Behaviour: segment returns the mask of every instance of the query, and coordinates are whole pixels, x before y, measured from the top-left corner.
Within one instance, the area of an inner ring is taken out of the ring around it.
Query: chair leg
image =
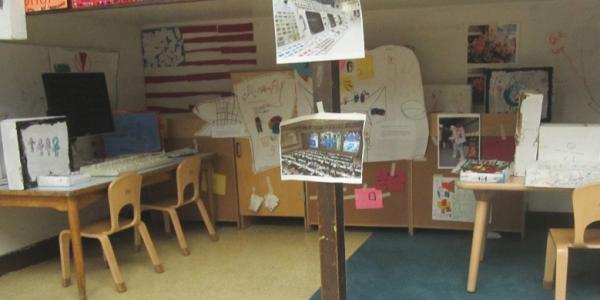
[[[60,257],[61,261],[62,283],[63,287],[67,287],[71,285],[70,270],[70,242],[71,238],[70,236],[70,232],[64,231],[60,233],[59,238]]]
[[[555,294],[555,300],[565,300],[566,298],[567,279],[568,261],[568,247],[557,247],[556,271]]]
[[[181,225],[179,218],[175,209],[169,209],[168,213],[171,218],[171,221],[175,230],[176,235],[183,255],[187,257],[190,253]]]
[[[158,273],[163,273],[164,269],[157,254],[155,247],[144,222],[141,222],[133,229],[137,231],[143,240],[146,249],[154,266],[154,270]]]
[[[169,233],[168,234],[172,233],[171,229],[169,213],[165,211],[162,212],[163,217],[164,227],[165,233]]]
[[[139,252],[141,250],[141,246],[140,233],[137,227],[134,227],[134,250],[135,252]]]
[[[115,281],[116,290],[121,293],[126,291],[127,289],[119,268],[110,240],[107,236],[103,236],[99,238],[105,257],[106,256],[109,266],[111,272],[113,277],[114,283]]]
[[[207,228],[210,238],[214,241],[218,241],[218,236],[205,206],[201,199],[199,199],[195,201],[200,212],[202,218]]]
[[[551,289],[553,285],[554,281],[554,277],[556,266],[556,247],[552,237],[550,233],[548,233],[547,242],[546,254],[545,261],[544,276],[543,285],[544,289]]]

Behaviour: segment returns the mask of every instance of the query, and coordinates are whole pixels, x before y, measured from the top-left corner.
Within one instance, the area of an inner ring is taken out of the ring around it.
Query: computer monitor
[[[114,127],[113,118],[104,73],[44,73],[42,76],[48,109],[47,116],[56,116],[65,115],[67,118],[67,125],[70,138],[76,137],[110,132],[114,131]]]
[[[336,22],[334,16],[331,14],[327,14],[329,20],[330,26],[331,28],[335,28],[336,26]]]
[[[311,34],[315,34],[324,31],[324,26],[323,21],[321,18],[321,14],[317,12],[310,11],[306,11],[306,15],[309,26],[309,27]]]

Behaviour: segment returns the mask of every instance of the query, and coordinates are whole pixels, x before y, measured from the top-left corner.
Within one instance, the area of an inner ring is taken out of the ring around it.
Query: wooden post
[[[318,187],[320,250],[321,280],[321,298],[327,300],[346,299],[346,276],[344,230],[343,193],[343,185],[339,183],[334,184],[326,183],[320,183]],[[339,69],[337,60],[330,62],[312,63],[313,75],[313,93],[315,103],[321,101],[326,112],[340,112]]]

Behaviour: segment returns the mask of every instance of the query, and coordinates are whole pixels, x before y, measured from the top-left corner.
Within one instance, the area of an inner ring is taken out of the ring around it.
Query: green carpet
[[[347,262],[347,299],[470,299],[474,300],[485,299],[553,299],[554,291],[542,289],[546,241],[546,230],[540,229],[528,232],[525,240],[521,240],[520,235],[514,234],[504,234],[502,238],[487,241],[486,257],[480,267],[477,293],[471,294],[465,292],[472,232],[430,231],[420,230],[412,237],[404,230],[377,230]],[[586,250],[570,250],[567,295],[569,300],[584,299],[600,299],[600,251]],[[320,289],[310,298],[315,300],[320,299]]]

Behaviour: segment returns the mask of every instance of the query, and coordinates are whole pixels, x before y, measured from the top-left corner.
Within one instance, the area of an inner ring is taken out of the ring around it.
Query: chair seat
[[[574,229],[551,228],[549,232],[557,246],[565,246],[573,248],[598,249],[600,249],[600,229],[588,229],[585,234],[585,245],[573,245],[574,237]]]
[[[157,201],[148,203],[149,204],[142,204],[141,206],[142,210],[165,210],[174,208],[178,208],[193,202],[195,200],[194,199],[186,201],[182,205],[178,206],[177,203],[177,199],[174,197],[170,197],[162,200]]]
[[[111,226],[110,219],[106,219],[97,221],[87,225],[81,227],[81,236],[89,238],[97,238],[98,236],[105,235],[110,232]],[[116,232],[117,232],[133,227],[133,219],[129,218],[119,218],[119,228]],[[69,232],[71,230],[63,230]]]

